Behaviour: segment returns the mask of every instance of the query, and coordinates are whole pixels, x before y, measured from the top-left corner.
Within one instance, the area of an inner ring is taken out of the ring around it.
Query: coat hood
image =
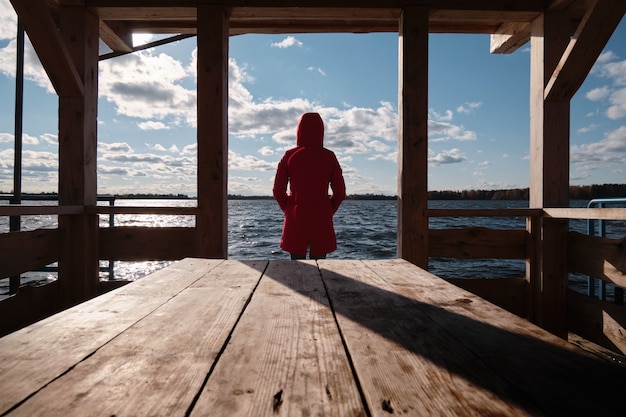
[[[323,147],[324,125],[321,116],[317,113],[306,113],[301,116],[297,129],[297,146],[312,147]]]

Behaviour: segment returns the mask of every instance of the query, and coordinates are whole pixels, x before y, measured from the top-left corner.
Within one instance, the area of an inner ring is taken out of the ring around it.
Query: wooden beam
[[[549,217],[567,219],[590,219],[613,220],[626,220],[626,208],[544,208],[545,215]]]
[[[132,33],[127,24],[121,21],[108,21],[100,20],[99,25],[100,37],[105,44],[115,52],[132,52],[133,46]]]
[[[551,76],[544,93],[545,99],[549,101],[570,100],[579,89],[608,41],[626,12],[626,2],[622,0],[593,0],[561,59]]]
[[[526,259],[529,235],[526,230],[499,230],[474,227],[476,228],[452,229],[430,229],[429,234],[429,257],[437,257],[461,259],[477,259],[481,258],[504,259]]]
[[[44,68],[57,94],[67,96],[83,96],[83,83],[64,43],[45,0],[10,0],[21,21]]]
[[[85,8],[85,7],[61,7],[59,18],[60,33],[67,47],[75,67],[85,82],[84,94],[80,97],[60,95],[59,100],[59,205],[97,206],[97,175],[96,171],[97,149],[98,60],[99,35],[97,17]],[[65,307],[96,296],[99,290],[98,229],[99,218],[97,214],[85,213],[81,215],[67,216],[59,216],[59,228],[61,233],[59,267],[60,302]]]
[[[399,52],[399,135],[398,158],[398,218],[397,222],[398,256],[424,269],[428,269],[428,218],[425,213],[428,197],[427,186],[428,164],[427,158],[428,152],[428,19],[429,11],[427,7],[411,6],[403,9],[400,21]]]
[[[188,257],[194,253],[194,241],[195,229],[182,227],[110,227],[101,229],[99,234],[100,240],[100,259],[107,260],[139,261],[154,260],[176,260]]]
[[[548,75],[552,73],[567,46],[570,34],[569,17],[565,12],[547,12],[532,23],[531,53],[530,114],[531,119],[530,170],[530,181],[529,204],[530,208],[556,207],[569,207],[569,135],[570,109],[569,100],[564,100],[549,102],[545,101],[543,93]],[[530,282],[531,294],[539,298],[530,301],[536,310],[530,313],[540,326],[563,338],[567,337],[566,305],[567,275],[566,259],[567,255],[566,236],[568,225],[567,221],[545,218],[539,232],[540,240],[530,252],[536,264],[527,268],[527,277]],[[532,236],[533,230],[528,230]]]
[[[509,22],[501,25],[495,34],[491,35],[490,42],[490,52],[493,54],[509,54],[515,51],[530,40],[530,23],[524,22]]]
[[[198,155],[197,188],[199,213],[196,224],[197,228],[196,239],[197,256],[207,258],[226,258],[228,246],[227,241],[227,221],[228,130],[228,21],[224,7],[220,5],[198,4],[197,65],[197,127]]]
[[[417,2],[409,2],[405,0],[343,0],[339,2],[335,0],[297,0],[298,7],[307,8],[323,7],[328,8],[360,8],[364,9],[391,8],[399,9],[410,3],[419,3],[432,9],[453,10],[472,10],[508,12],[518,12],[529,11],[544,12],[546,5],[546,0],[428,0],[421,0]],[[148,8],[162,8],[174,5],[178,7],[195,7],[198,0],[83,0],[88,7],[105,8],[111,7],[135,9]],[[295,1],[285,0],[222,0],[220,3],[227,8],[245,7],[280,8],[293,7]]]
[[[621,287],[626,287],[626,237],[621,239],[613,239],[594,236],[590,236],[575,232],[568,232],[568,265],[570,272],[574,272],[583,274],[609,282]]]
[[[597,344],[617,353],[626,354],[626,311],[623,306],[612,304],[574,292],[571,289],[568,293],[568,320],[571,331]]]
[[[0,278],[4,278],[16,275],[49,265],[57,261],[59,257],[59,233],[57,229],[50,230],[44,229],[39,230],[4,233],[0,233]]]

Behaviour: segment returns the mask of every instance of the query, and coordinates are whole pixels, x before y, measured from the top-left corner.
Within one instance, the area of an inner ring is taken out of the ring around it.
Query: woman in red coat
[[[284,222],[280,247],[291,254],[291,259],[304,259],[310,247],[310,259],[321,259],[337,248],[336,239],[333,224],[333,216],[346,196],[346,190],[341,168],[334,153],[323,147],[324,125],[319,113],[305,113],[300,119],[297,129],[296,148],[288,149],[279,163],[274,181],[273,194],[284,214]],[[328,195],[329,183],[333,194]],[[290,193],[286,193],[288,183]]]

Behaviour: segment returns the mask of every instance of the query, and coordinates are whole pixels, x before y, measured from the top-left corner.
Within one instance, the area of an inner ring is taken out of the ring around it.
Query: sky
[[[398,33],[358,34],[241,35],[229,38],[229,120],[228,193],[244,195],[270,195],[277,164],[285,150],[294,146],[297,120],[303,112],[318,111],[325,121],[325,146],[334,151],[343,169],[348,194],[397,194],[398,62]],[[429,35],[429,190],[501,189],[529,187],[529,44],[508,55],[489,54],[489,35]],[[192,38],[100,62],[98,116],[98,194],[151,193],[196,194],[196,38]],[[626,21],[622,21],[571,105],[570,185],[626,183]],[[23,193],[56,192],[58,188],[58,99],[34,51],[27,40],[24,97]],[[0,192],[13,191],[16,16],[8,0],[0,0]],[[135,36],[136,45],[155,39],[147,35]]]

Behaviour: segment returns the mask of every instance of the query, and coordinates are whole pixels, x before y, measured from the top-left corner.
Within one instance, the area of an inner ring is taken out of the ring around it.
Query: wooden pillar
[[[99,34],[98,30],[99,24],[98,19],[84,7],[62,7],[60,11],[59,24],[61,34],[74,64],[84,85],[84,96],[59,96],[59,205],[93,206],[97,205],[97,177],[96,172],[97,138],[98,62]],[[59,270],[59,280],[61,295],[61,303],[66,306],[74,304],[97,295],[99,278],[98,245],[98,216],[94,214],[59,216],[59,227],[61,231]]]
[[[197,11],[197,120],[198,162],[197,179],[198,207],[200,212],[196,221],[196,248],[197,256],[208,258],[227,258],[227,220],[228,138],[228,19],[223,5],[199,4]]]
[[[565,13],[547,12],[532,23],[531,50],[531,101],[530,116],[531,120],[530,173],[530,208],[569,207],[569,141],[570,107],[569,99],[554,101],[545,100],[545,88],[569,43],[571,29],[568,17]],[[568,277],[566,255],[566,239],[569,223],[565,220],[557,220],[545,218],[539,228],[540,237],[535,252],[539,265],[532,266],[527,272],[530,282],[532,305],[531,318],[544,328],[562,337],[567,337],[566,302]]]
[[[428,220],[425,216],[428,196],[427,182],[428,168],[428,8],[423,6],[409,6],[402,9],[399,37],[399,136],[398,159],[398,257],[407,260],[416,265],[426,269],[428,265]]]

